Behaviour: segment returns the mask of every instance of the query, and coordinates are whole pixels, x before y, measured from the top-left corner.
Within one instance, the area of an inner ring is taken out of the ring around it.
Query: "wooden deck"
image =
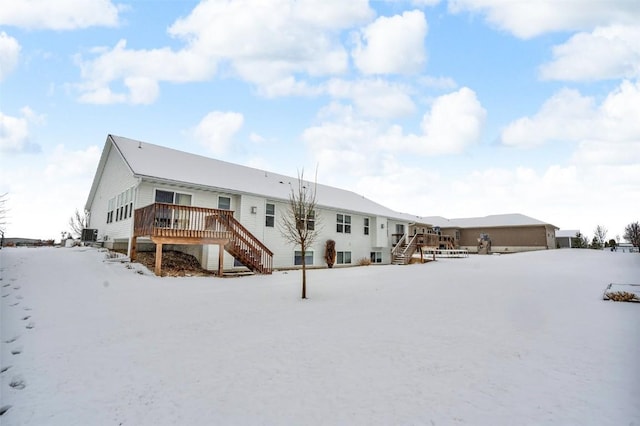
[[[155,271],[156,275],[161,275],[162,244],[193,244],[198,245],[215,244],[220,246],[219,255],[219,266],[218,275],[222,276],[224,251],[228,252],[250,269],[259,273],[268,274],[272,273],[272,261],[273,253],[233,217],[233,211],[162,203],[155,203],[148,206],[135,210],[134,219],[134,228],[131,251],[131,259],[135,259],[137,237],[149,237],[156,245],[156,260]]]

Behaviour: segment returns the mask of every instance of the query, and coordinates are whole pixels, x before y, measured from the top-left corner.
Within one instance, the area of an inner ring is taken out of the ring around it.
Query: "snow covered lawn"
[[[464,259],[443,259],[423,265],[359,267],[308,271],[308,301],[300,300],[300,271],[242,278],[158,278],[146,271],[143,276],[123,263],[103,262],[105,254],[94,249],[2,249],[0,253],[1,317],[1,406],[12,406],[0,419],[3,425],[384,425],[399,424],[454,425],[640,425],[640,304],[601,300],[607,283],[640,283],[640,255],[586,250],[559,250],[498,256],[474,256]]]

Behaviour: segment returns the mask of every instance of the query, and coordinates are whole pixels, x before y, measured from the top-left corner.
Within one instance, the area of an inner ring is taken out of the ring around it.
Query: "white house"
[[[103,241],[106,247],[127,250],[133,257],[138,250],[155,250],[161,255],[163,246],[171,245],[196,256],[205,268],[220,271],[242,264],[258,272],[269,273],[275,268],[292,267],[301,264],[300,249],[286,243],[278,227],[287,208],[292,187],[297,189],[298,179],[263,170],[242,166],[118,136],[108,135],[85,207],[89,214],[88,228],[97,230],[98,240]],[[420,222],[418,217],[396,212],[353,192],[319,184],[316,189],[317,209],[315,219],[320,226],[320,236],[306,254],[307,265],[324,266],[324,246],[329,238],[336,242],[337,264],[354,264],[361,258],[371,259],[375,263],[391,263],[393,245],[406,248],[410,239],[410,231],[430,232],[430,225]]]

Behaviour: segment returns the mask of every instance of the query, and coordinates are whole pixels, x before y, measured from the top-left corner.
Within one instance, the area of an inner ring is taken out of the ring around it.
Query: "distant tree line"
[[[571,241],[571,247],[578,248],[589,248],[593,249],[616,248],[620,243],[620,236],[607,240],[608,229],[602,225],[597,225],[594,231],[594,235],[591,241],[583,234],[578,231]],[[630,243],[635,247],[640,247],[640,223],[636,221],[627,225],[624,230],[623,239]]]

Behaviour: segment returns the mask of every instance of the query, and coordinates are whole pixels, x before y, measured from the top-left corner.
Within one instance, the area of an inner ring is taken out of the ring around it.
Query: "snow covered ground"
[[[1,406],[12,406],[0,419],[3,425],[387,425],[395,424],[456,425],[640,425],[640,304],[602,301],[602,292],[608,283],[640,282],[640,255],[587,250],[558,250],[497,256],[474,256],[464,259],[443,259],[423,265],[377,266],[309,271],[308,300],[300,300],[300,271],[242,278],[157,278],[138,265],[103,261],[105,254],[92,248],[1,249],[0,253],[1,301]]]

